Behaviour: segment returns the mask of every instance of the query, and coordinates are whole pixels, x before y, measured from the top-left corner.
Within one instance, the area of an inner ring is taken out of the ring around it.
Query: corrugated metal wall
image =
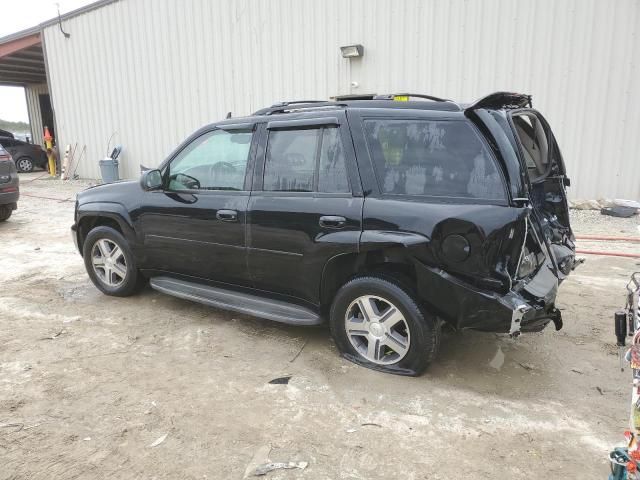
[[[125,145],[121,174],[136,178],[139,163],[156,166],[176,144],[200,125],[223,118],[229,110],[239,116],[279,100],[317,98],[346,93],[407,91],[424,92],[467,101],[496,90],[514,90],[534,94],[534,105],[546,115],[560,142],[573,183],[572,198],[614,197],[640,199],[640,180],[635,167],[640,144],[640,1],[634,0],[220,0],[123,0],[64,21],[71,38],[65,39],[55,24],[44,29],[52,96],[60,141],[87,144],[87,159],[78,171],[85,177],[99,177],[97,160],[105,154],[109,136],[116,131],[115,142]],[[351,61],[341,58],[338,46],[357,42],[366,46],[364,58]]]
[[[30,124],[32,137],[32,142],[35,144],[43,145],[43,130],[42,117],[39,98],[39,94],[45,94],[49,93],[48,88],[46,84],[30,84],[25,86],[26,101]]]

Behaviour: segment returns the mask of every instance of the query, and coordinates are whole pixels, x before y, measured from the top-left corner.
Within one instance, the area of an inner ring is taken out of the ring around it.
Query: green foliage
[[[18,121],[18,122],[7,121],[0,119],[0,129],[9,131],[14,132],[30,132],[30,127],[28,123]]]

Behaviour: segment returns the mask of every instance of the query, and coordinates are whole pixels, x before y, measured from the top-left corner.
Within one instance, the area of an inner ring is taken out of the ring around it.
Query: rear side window
[[[338,128],[324,128],[323,133],[322,142],[320,151],[318,181],[318,191],[332,193],[345,193],[350,191],[348,180],[348,174],[346,170],[344,151]]]
[[[264,191],[300,192],[349,193],[350,189],[345,164],[345,155],[338,128],[332,127],[321,128],[278,130],[271,130],[269,134],[264,175]]]
[[[472,127],[463,121],[389,120],[365,120],[365,135],[381,191],[386,194],[413,195],[499,200],[506,200],[504,184],[493,157]]]

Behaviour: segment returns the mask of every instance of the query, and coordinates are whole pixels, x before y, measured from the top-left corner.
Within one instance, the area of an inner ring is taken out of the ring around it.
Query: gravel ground
[[[629,218],[619,218],[603,215],[598,210],[571,210],[571,220],[573,229],[577,235],[583,234],[598,235],[598,234],[616,236],[631,236],[640,238],[640,217],[636,215]]]
[[[622,441],[628,418],[629,371],[620,372],[612,330],[612,313],[624,304],[624,287],[631,271],[640,270],[638,260],[592,255],[561,287],[558,301],[566,326],[558,333],[551,328],[513,340],[509,336],[468,332],[445,335],[440,357],[422,378],[408,378],[386,375],[355,366],[339,357],[326,328],[295,328],[209,308],[147,290],[127,299],[102,296],[91,284],[69,235],[75,193],[84,182],[66,183],[23,175],[20,208],[0,231],[0,479],[101,478],[135,478],[242,479],[263,461],[308,462],[306,469],[280,470],[267,474],[270,479],[341,479],[560,478],[603,479],[608,475],[607,451]],[[576,234],[638,235],[638,219],[613,219],[594,212],[572,212]],[[288,384],[269,384],[273,378],[292,376]],[[638,252],[639,246],[626,244],[614,248]]]

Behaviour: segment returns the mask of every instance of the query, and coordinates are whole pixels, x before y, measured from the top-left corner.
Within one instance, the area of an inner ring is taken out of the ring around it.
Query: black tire
[[[440,325],[438,319],[429,313],[417,303],[411,291],[393,279],[373,276],[363,276],[351,280],[341,287],[334,299],[330,313],[330,326],[332,334],[338,348],[344,357],[366,367],[391,373],[416,376],[421,374],[436,357],[440,341]],[[387,358],[393,363],[379,364],[366,358],[352,343],[346,329],[347,317],[347,312],[355,301],[361,296],[369,296],[378,297],[396,307],[404,318],[403,333],[407,330],[408,346],[403,357],[396,361],[392,361],[393,357],[388,357],[389,350],[381,357],[381,361]]]
[[[130,296],[136,293],[141,286],[143,278],[136,266],[134,256],[126,240],[121,233],[110,227],[100,226],[91,230],[84,241],[83,248],[83,256],[86,269],[89,276],[92,281],[97,288],[106,295],[122,297]],[[99,240],[106,240],[118,246],[123,253],[126,264],[126,276],[120,284],[113,286],[108,285],[104,280],[100,278],[94,267],[92,256],[96,245]]]
[[[13,210],[11,206],[7,205],[0,205],[0,222],[6,221],[7,220],[11,217]]]
[[[30,157],[26,156],[22,156],[15,160],[16,167],[19,172],[24,173],[28,173],[33,171],[34,167],[34,162]]]

